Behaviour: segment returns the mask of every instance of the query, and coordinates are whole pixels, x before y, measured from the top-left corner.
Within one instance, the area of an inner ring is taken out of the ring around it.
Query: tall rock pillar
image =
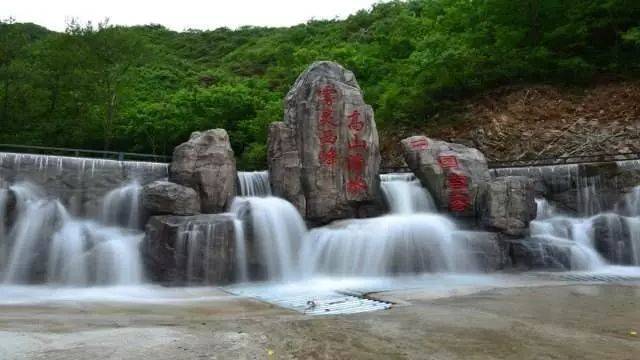
[[[332,220],[358,216],[360,207],[370,205],[376,201],[378,190],[378,173],[380,164],[379,141],[372,108],[364,102],[361,90],[353,73],[332,62],[316,62],[301,74],[285,98],[284,122],[272,124],[269,135],[269,170],[274,193],[292,202],[310,222],[326,223]]]

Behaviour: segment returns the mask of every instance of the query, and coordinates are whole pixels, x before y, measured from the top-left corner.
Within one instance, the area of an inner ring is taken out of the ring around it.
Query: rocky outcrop
[[[640,218],[630,218],[611,213],[602,214],[590,219],[593,229],[593,236],[594,246],[598,253],[608,262],[612,264],[623,265],[640,265]]]
[[[282,122],[275,122],[270,125],[269,130],[268,156],[269,162],[269,174],[272,191],[275,194],[286,199],[294,205],[302,215],[306,213],[306,199],[302,187],[302,167],[300,153],[297,146],[295,130]]]
[[[362,94],[353,73],[333,62],[318,62],[311,65],[299,78],[286,96],[284,121],[271,126],[269,135],[269,160],[270,180],[275,194],[283,197],[295,204],[309,222],[321,224],[337,219],[356,217],[363,212],[359,209],[378,202],[378,172],[380,163],[379,142],[372,108],[364,102]]]
[[[147,272],[153,281],[169,285],[202,284],[223,284],[234,280],[235,252],[235,230],[233,217],[228,214],[210,214],[193,216],[152,216],[146,226],[146,236],[141,248]]]
[[[229,138],[225,130],[221,129],[215,129],[202,132],[194,132],[188,141],[177,146],[174,150],[172,162],[170,168],[170,181],[192,188],[199,194],[201,203],[201,212],[206,213],[218,213],[223,211],[229,206],[232,199],[236,194],[236,165],[233,151],[230,145]]]
[[[624,196],[640,183],[640,163],[636,161],[623,161],[619,162],[610,162],[579,164],[568,164],[547,166],[504,168],[491,170],[494,177],[512,176],[526,176],[534,181],[536,196],[543,197],[563,212],[577,216],[591,216],[601,212],[613,211],[623,200]]]
[[[144,209],[151,215],[195,215],[200,213],[200,199],[196,191],[191,188],[170,182],[166,181],[156,181],[144,186],[142,190],[142,201]]]
[[[525,235],[528,229],[529,224],[536,216],[536,207],[534,187],[533,181],[526,177],[512,177],[504,177],[495,179],[485,184],[482,192],[483,194],[481,202],[481,224],[490,230],[502,232],[508,235],[519,236]]]
[[[439,208],[459,216],[475,216],[478,212],[480,204],[480,192],[484,184],[490,180],[487,162],[483,154],[474,148],[429,138],[425,136],[414,136],[401,141],[405,160],[409,167],[416,175],[424,186],[429,190]]]

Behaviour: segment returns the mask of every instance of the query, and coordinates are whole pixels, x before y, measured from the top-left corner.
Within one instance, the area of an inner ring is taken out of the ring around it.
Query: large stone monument
[[[376,202],[378,190],[378,173],[380,162],[378,137],[372,108],[364,102],[362,93],[353,73],[332,62],[316,62],[300,75],[286,97],[284,122],[272,124],[269,133],[269,161],[270,179],[275,195],[283,197],[293,203],[309,222],[321,224],[337,219],[361,216],[365,209]]]

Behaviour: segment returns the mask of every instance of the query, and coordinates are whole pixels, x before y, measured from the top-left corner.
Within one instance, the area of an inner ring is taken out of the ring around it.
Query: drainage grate
[[[556,274],[538,274],[544,277],[548,277],[555,280],[569,281],[588,282],[615,282],[636,281],[640,281],[640,276],[626,275],[609,274],[579,273],[560,273]]]
[[[351,314],[390,309],[391,303],[368,299],[352,294],[346,294],[335,291],[312,292],[303,293],[295,291],[280,290],[277,288],[246,286],[248,287],[230,287],[225,289],[233,294],[252,298],[279,306],[285,308],[294,310],[307,315],[326,315]]]

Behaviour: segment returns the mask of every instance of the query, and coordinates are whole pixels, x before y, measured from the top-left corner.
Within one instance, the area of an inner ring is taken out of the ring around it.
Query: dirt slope
[[[383,150],[384,166],[395,166],[402,162],[397,141],[404,137],[420,133],[433,137],[466,144],[481,149],[490,160],[504,160],[528,158],[606,153],[640,152],[640,81],[606,81],[584,88],[563,88],[544,85],[509,87],[499,88],[463,103],[460,111],[438,120],[439,124],[384,135]]]

